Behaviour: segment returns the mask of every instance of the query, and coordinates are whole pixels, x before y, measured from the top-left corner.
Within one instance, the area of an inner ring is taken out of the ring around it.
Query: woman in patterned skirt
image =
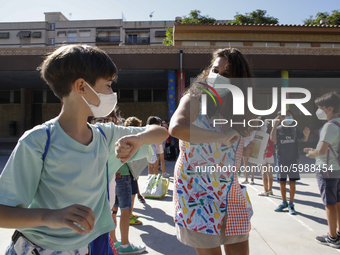
[[[232,94],[226,86],[215,86],[219,84],[228,84],[234,95],[235,89],[246,94],[246,85],[251,84],[250,79],[236,79],[240,78],[251,78],[252,76],[248,63],[241,53],[236,49],[219,49],[214,53],[210,66],[201,73],[182,98],[179,105],[170,122],[169,134],[180,139],[180,155],[177,161],[174,174],[175,178],[174,201],[175,220],[178,240],[187,245],[195,248],[198,255],[212,254],[216,255],[221,254],[221,244],[224,247],[226,254],[241,255],[249,254],[248,236],[251,228],[250,221],[252,210],[245,188],[239,184],[236,173],[240,166],[242,156],[249,156],[251,145],[244,148],[244,137],[249,135],[248,127],[244,127],[243,122],[247,123],[253,117],[242,100],[233,100]],[[245,109],[245,115],[233,115],[233,109],[241,107]],[[229,125],[232,121],[236,125]]]

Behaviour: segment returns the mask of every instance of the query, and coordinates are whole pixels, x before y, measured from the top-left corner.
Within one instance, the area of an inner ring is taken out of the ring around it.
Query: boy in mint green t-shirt
[[[306,148],[303,150],[308,154],[305,156],[316,159],[315,165],[317,182],[319,187],[322,200],[325,206],[329,230],[327,235],[316,236],[316,241],[321,244],[336,248],[340,248],[340,167],[338,159],[339,157],[340,131],[340,119],[338,115],[340,111],[340,96],[335,92],[330,92],[316,99],[315,102],[319,109],[317,110],[316,115],[320,120],[329,120],[323,127],[320,134],[320,138],[316,149]]]
[[[19,140],[0,177],[0,228],[16,228],[19,232],[5,254],[30,254],[34,252],[44,255],[58,251],[84,255],[89,253],[88,244],[99,236],[109,232],[115,227],[111,216],[109,202],[107,198],[107,183],[106,162],[108,162],[109,178],[131,157],[135,160],[149,156],[149,144],[160,143],[168,136],[167,131],[160,127],[128,127],[117,126],[112,123],[98,124],[99,128],[87,123],[87,116],[103,117],[111,113],[117,102],[116,94],[112,92],[111,84],[117,77],[117,68],[105,52],[96,47],[81,45],[69,45],[58,48],[45,59],[40,68],[42,77],[63,103],[61,113],[55,118],[26,132]],[[42,159],[48,138],[46,128],[50,131],[50,143],[45,160]],[[100,128],[106,137],[101,133]]]

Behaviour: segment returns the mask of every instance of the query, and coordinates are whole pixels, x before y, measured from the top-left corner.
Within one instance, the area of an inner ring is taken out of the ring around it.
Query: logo
[[[222,106],[223,106],[222,101],[220,97],[216,91],[216,89],[224,89],[229,90],[233,98],[233,115],[245,115],[245,98],[243,93],[241,89],[235,85],[229,84],[215,84],[214,88],[205,83],[198,82],[207,88],[207,89],[203,88],[197,87],[208,94],[202,93],[201,102],[201,115],[207,115],[207,99],[207,94],[211,97],[217,107],[216,101],[212,93],[208,90],[209,89],[214,93]],[[281,114],[286,116],[287,105],[295,105],[304,115],[309,116],[313,115],[302,105],[308,102],[311,98],[311,93],[307,89],[295,87],[281,87]],[[262,116],[266,116],[271,114],[275,112],[277,108],[279,95],[277,87],[272,87],[272,104],[270,108],[266,110],[261,110],[255,109],[253,102],[253,88],[248,86],[247,91],[247,104],[249,111],[255,115]],[[289,98],[286,96],[290,93],[295,93],[304,94],[304,97],[296,98]],[[214,119],[214,127],[215,125],[215,120],[217,124],[225,124],[229,122],[223,119]],[[242,122],[234,123],[236,124],[243,124],[245,127],[245,120]],[[252,127],[260,127],[251,125],[248,120],[248,125]],[[297,123],[294,119],[295,123],[292,127],[297,125]],[[232,125],[232,120],[230,120],[230,121]],[[251,122],[256,120],[250,120]]]

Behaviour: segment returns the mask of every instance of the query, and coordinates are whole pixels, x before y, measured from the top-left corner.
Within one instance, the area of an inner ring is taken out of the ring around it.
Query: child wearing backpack
[[[339,154],[340,138],[340,119],[338,116],[340,105],[340,96],[335,92],[330,92],[316,99],[315,102],[319,109],[317,110],[316,115],[319,120],[328,120],[321,130],[320,137],[316,149],[309,148],[305,148],[304,151],[309,158],[315,158],[316,162],[315,161],[316,176],[322,200],[325,206],[329,230],[329,234],[316,237],[316,241],[321,244],[336,248],[340,248],[340,164]]]
[[[148,144],[161,143],[168,135],[165,129],[157,126],[143,127],[128,127],[117,126],[112,123],[103,123],[96,126],[87,123],[88,116],[103,117],[111,113],[117,102],[116,94],[111,90],[111,83],[117,79],[117,68],[108,55],[99,48],[85,45],[67,45],[57,49],[46,58],[40,68],[42,76],[54,93],[63,103],[61,113],[55,118],[26,132],[19,140],[8,161],[0,178],[0,227],[17,229],[5,254],[38,254],[42,255],[61,254],[83,255],[88,254],[111,254],[108,242],[103,244],[104,252],[95,252],[92,240],[102,240],[101,236],[108,239],[108,232],[115,228],[112,218],[108,198],[108,183],[118,169],[130,158],[137,159],[148,157],[150,149]]]

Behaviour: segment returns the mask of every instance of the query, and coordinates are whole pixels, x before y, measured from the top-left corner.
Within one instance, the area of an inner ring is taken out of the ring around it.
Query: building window
[[[215,46],[242,46],[244,45],[243,42],[239,42],[233,41],[235,42],[215,42]]]
[[[57,34],[58,37],[62,38],[66,37],[66,31],[58,31]]]
[[[49,24],[49,30],[55,30],[55,24]]]
[[[152,102],[152,90],[150,89],[148,90],[138,90],[138,102]]]
[[[138,39],[138,35],[136,34],[129,34],[128,37],[128,43],[137,43]]]
[[[59,103],[61,102],[59,98],[56,96],[55,95],[53,92],[54,91],[47,91],[46,98],[46,103]]]
[[[68,42],[77,42],[77,33],[73,31],[69,31],[68,34]]]
[[[311,47],[311,43],[285,43],[285,47]]]
[[[153,102],[167,102],[167,100],[168,90],[166,89],[153,89]]]
[[[256,47],[280,47],[280,43],[278,42],[253,42],[253,46]]]
[[[162,31],[155,31],[155,37],[166,37],[166,30]]]
[[[41,32],[32,32],[32,38],[41,38]]]
[[[48,39],[49,46],[50,45],[55,45],[55,39],[53,38],[52,38]]]
[[[119,102],[134,102],[134,90],[119,90],[118,92],[118,96]]]
[[[0,96],[0,104],[20,104],[21,102],[21,96],[20,91],[16,91],[12,90],[10,91],[1,91]]]
[[[80,30],[79,32],[79,36],[82,37],[90,37],[91,35],[91,30]]]
[[[0,35],[0,39],[9,39],[9,32],[1,32]]]

